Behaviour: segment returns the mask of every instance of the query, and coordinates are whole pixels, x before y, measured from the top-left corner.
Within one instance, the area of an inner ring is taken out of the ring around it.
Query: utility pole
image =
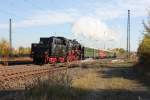
[[[130,56],[130,10],[128,10],[128,14],[127,25],[127,58],[131,57]]]
[[[12,21],[10,17],[9,22],[9,46],[10,44],[9,52],[9,56],[11,56],[12,52]]]
[[[95,51],[93,47],[93,60],[95,57]]]
[[[105,36],[105,31],[104,34],[104,49],[105,51],[105,47],[106,43],[105,45],[106,40],[105,42],[106,37]]]
[[[128,28],[129,40],[129,58],[130,56],[130,10],[128,10]]]

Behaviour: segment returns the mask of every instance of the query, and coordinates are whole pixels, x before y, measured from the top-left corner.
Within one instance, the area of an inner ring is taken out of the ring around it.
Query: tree
[[[0,40],[0,56],[4,59],[2,60],[4,64],[4,65],[8,65],[7,59],[8,57],[10,49],[9,51],[9,47],[10,48],[8,41],[4,40],[6,39],[1,39],[3,40]]]
[[[19,55],[23,55],[24,53],[24,47],[20,46],[22,47],[19,47]]]
[[[0,40],[0,55],[5,56],[5,55],[9,55],[9,46],[10,48],[8,41],[4,40],[6,39],[1,39],[3,40]]]
[[[150,34],[148,33],[149,34],[144,34],[144,37],[142,41],[139,46],[138,50],[138,54],[140,63],[145,64],[150,64]]]
[[[150,66],[150,18],[147,24],[145,23],[144,22],[145,32],[143,38],[144,39],[140,42],[138,50],[139,63],[143,65],[144,65],[145,68],[148,69],[146,68],[150,69],[149,64]]]
[[[114,51],[116,53],[117,57],[121,57],[124,58],[126,54],[126,53],[125,49],[121,48],[115,48],[111,51]]]
[[[20,55],[29,55],[31,51],[31,48],[27,47],[27,48],[21,46],[21,47],[18,48],[19,54]]]

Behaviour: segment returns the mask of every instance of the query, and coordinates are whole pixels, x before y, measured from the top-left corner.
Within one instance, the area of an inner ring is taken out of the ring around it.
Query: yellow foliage
[[[0,42],[0,56],[5,56],[9,55],[10,51],[10,49],[9,42],[6,40],[5,39],[1,39]],[[19,49],[13,49],[12,47],[11,52],[11,54],[14,55],[29,55],[31,51],[32,50],[28,47],[26,48],[22,47],[17,48]]]
[[[0,41],[0,55],[8,55],[9,53],[9,46],[10,48],[8,41],[4,39],[3,39],[1,40]]]
[[[147,69],[150,63],[150,23],[147,24],[149,25],[144,24],[145,29],[146,33],[147,34],[144,34],[143,40],[141,42],[138,49],[139,62],[144,65],[147,65],[144,67],[147,67]]]

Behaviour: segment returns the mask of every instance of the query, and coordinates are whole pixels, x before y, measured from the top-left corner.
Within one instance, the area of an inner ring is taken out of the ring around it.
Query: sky
[[[126,48],[127,18],[128,10],[132,11],[131,12],[131,50],[136,51],[138,47],[139,42],[142,38],[144,29],[143,26],[143,21],[148,21],[148,11],[150,11],[150,0],[93,0],[0,0],[0,39],[5,39],[9,40],[9,19],[12,18],[12,44],[15,49],[21,46],[30,47],[32,42],[33,43],[39,42],[40,37],[61,36],[66,37],[70,39],[74,39],[78,40],[81,44],[85,46],[92,47],[100,49],[108,48],[112,49],[113,48]]]

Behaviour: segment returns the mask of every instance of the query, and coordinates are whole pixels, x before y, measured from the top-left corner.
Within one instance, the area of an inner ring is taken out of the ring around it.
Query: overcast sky
[[[8,25],[9,18],[12,18],[12,29],[13,47],[17,47],[21,46],[30,47],[31,43],[38,42],[40,37],[49,37],[53,35],[58,36],[62,36],[73,39],[76,39],[84,45],[86,46],[99,48],[102,49],[104,48],[104,43],[106,46],[106,48],[114,48],[119,47],[126,48],[126,42],[127,10],[130,9],[131,11],[131,50],[136,51],[138,46],[139,41],[142,37],[143,27],[142,23],[148,19],[148,11],[150,8],[150,0],[93,0],[0,0],[0,38],[8,39],[9,33],[8,29],[9,23]]]

